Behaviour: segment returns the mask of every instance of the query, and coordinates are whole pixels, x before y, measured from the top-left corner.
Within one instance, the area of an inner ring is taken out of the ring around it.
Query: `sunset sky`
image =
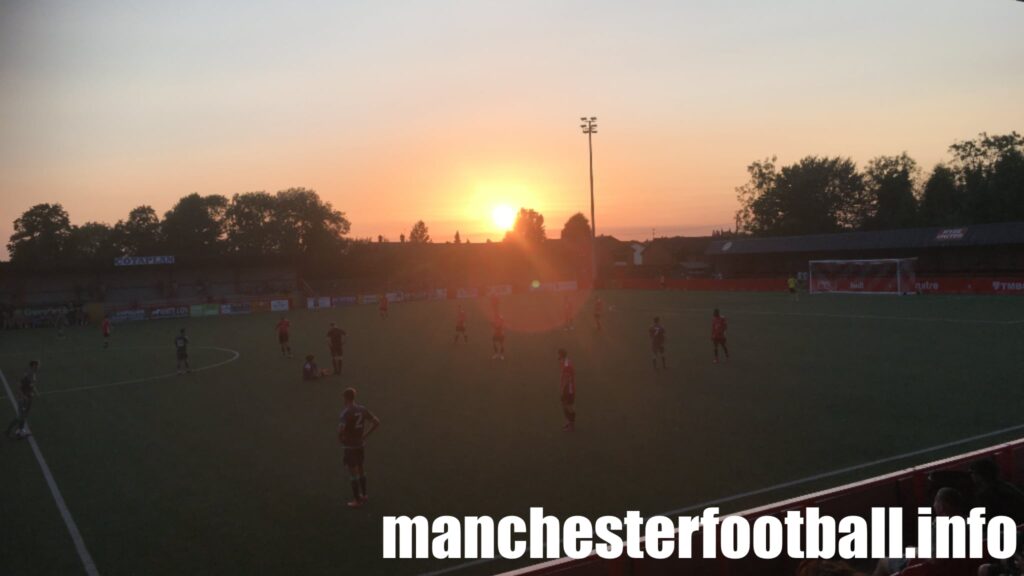
[[[701,233],[731,225],[737,205],[734,188],[745,181],[747,163],[774,154],[785,164],[809,154],[850,156],[861,165],[874,155],[909,152],[926,170],[945,157],[948,144],[978,134],[1024,131],[1024,3],[1007,0],[880,0],[528,1],[174,2],[3,0],[0,7],[0,230],[5,245],[14,218],[34,203],[60,202],[76,224],[94,220],[114,223],[136,205],[150,204],[163,214],[179,196],[310,187],[349,215],[355,237],[405,234],[417,219],[425,219],[436,241],[450,240],[456,230],[476,241],[501,237],[490,217],[496,205],[532,207],[545,214],[553,237],[573,211],[589,212],[586,138],[578,128],[581,114],[600,118],[594,139],[598,232],[626,238]]]

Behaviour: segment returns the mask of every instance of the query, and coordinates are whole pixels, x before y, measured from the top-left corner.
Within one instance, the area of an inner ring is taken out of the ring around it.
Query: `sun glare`
[[[516,209],[506,204],[501,204],[494,207],[492,211],[492,219],[495,226],[501,231],[511,230],[514,225],[516,217]]]

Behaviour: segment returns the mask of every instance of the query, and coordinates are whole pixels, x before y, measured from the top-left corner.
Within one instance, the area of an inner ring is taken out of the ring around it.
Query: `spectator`
[[[985,508],[986,516],[990,518],[997,515],[1007,516],[1013,519],[1016,524],[1024,523],[1024,493],[1014,485],[999,478],[999,468],[994,460],[988,458],[973,462],[969,468],[972,481],[975,487],[975,499],[977,505]]]

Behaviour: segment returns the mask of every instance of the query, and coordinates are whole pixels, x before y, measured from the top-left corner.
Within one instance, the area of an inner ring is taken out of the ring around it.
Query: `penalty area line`
[[[99,576],[98,570],[86,546],[77,526],[34,437],[29,435],[27,439],[31,447],[55,502],[62,517],[85,571],[88,576]],[[0,369],[0,379],[7,394],[12,398],[13,395],[3,371]],[[20,417],[18,406],[14,404],[15,415]]]
[[[48,396],[58,394],[99,389],[137,384],[164,379],[175,377],[181,375],[176,371],[158,375],[108,383],[53,390],[39,393],[38,396]],[[192,373],[210,370],[230,363],[239,359],[241,355],[238,351],[231,349],[215,347],[195,347],[194,350],[214,350],[230,353],[231,357],[213,364],[193,369]],[[13,398],[13,396],[9,396],[6,398]]]

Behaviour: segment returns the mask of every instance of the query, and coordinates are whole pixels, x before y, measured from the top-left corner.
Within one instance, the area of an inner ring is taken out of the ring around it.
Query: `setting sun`
[[[516,209],[506,204],[502,204],[495,207],[492,212],[492,218],[493,222],[498,229],[503,231],[507,230],[511,230],[514,225],[516,217]]]

